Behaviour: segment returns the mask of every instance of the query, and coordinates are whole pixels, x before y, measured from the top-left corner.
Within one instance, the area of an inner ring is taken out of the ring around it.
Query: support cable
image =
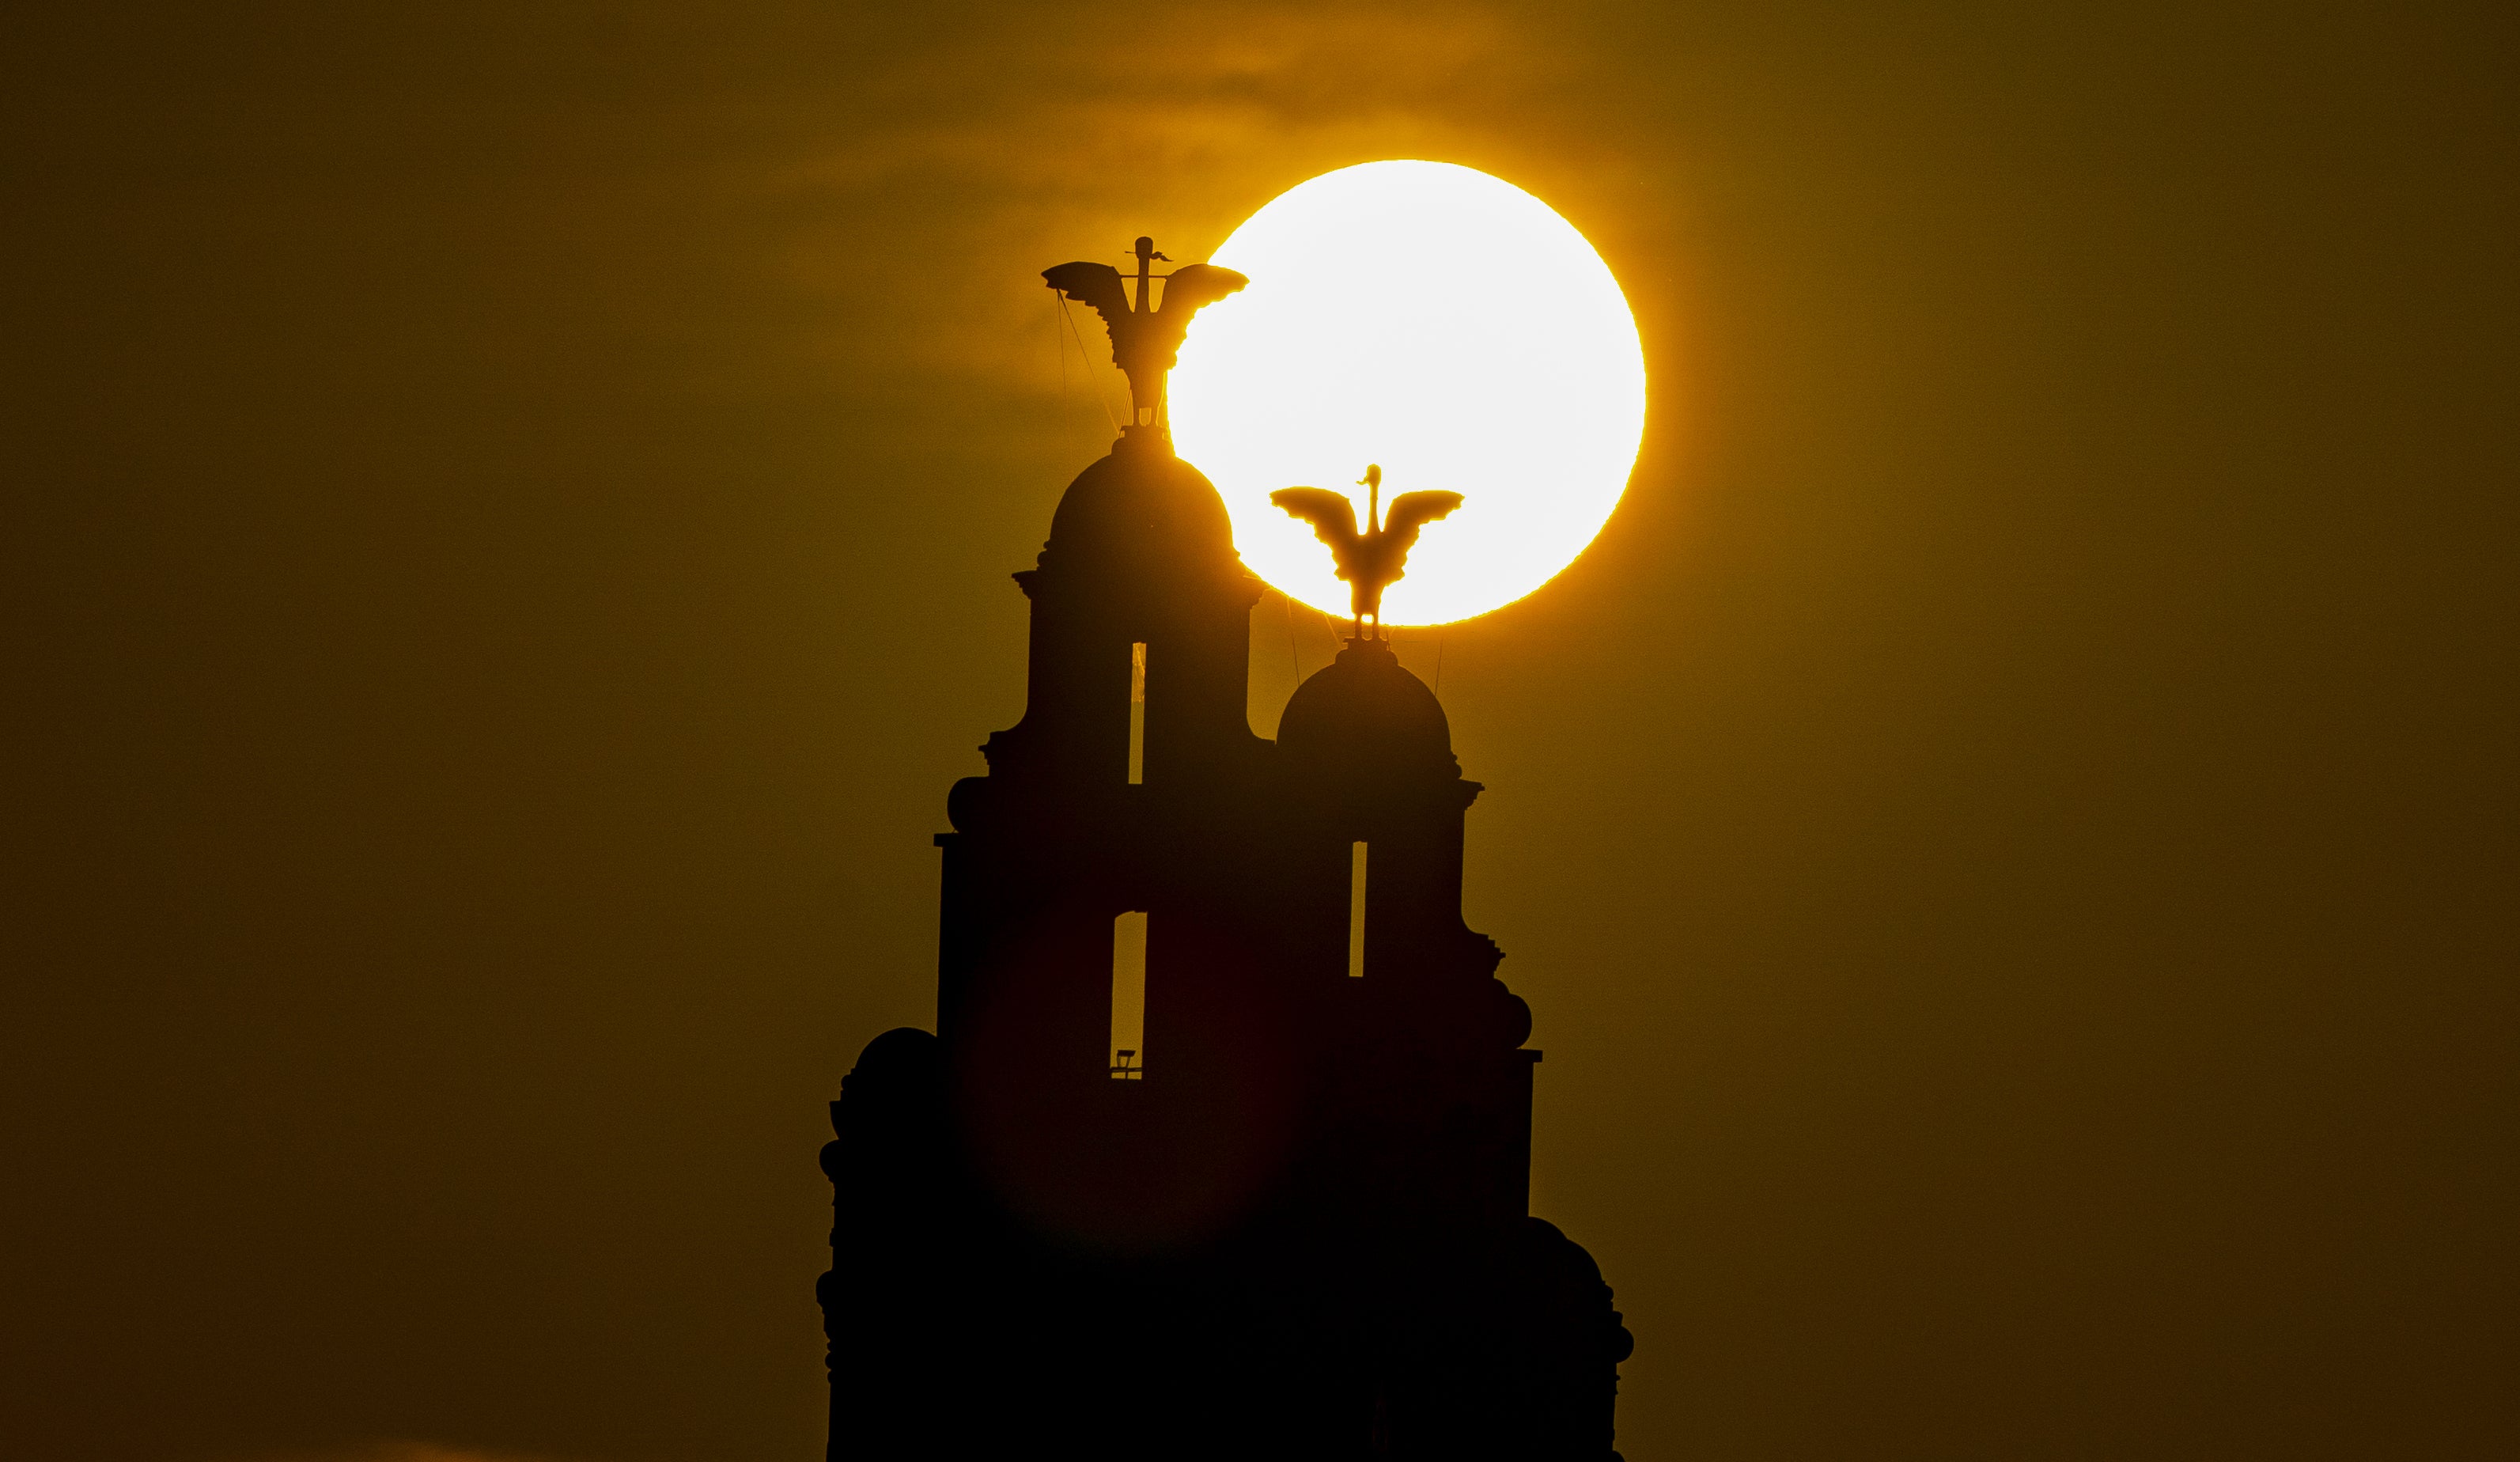
[[[1121,429],[1102,389],[1092,386],[1091,367],[1091,354],[1074,321],[1065,295],[1054,292],[1061,317],[1067,326],[1068,334],[1076,339],[1081,359],[1086,363],[1088,384],[1097,403],[1101,407],[1113,434],[1117,436]]]

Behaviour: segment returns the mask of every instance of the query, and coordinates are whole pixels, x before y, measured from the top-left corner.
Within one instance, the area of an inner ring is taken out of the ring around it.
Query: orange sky
[[[84,7],[4,22],[7,213],[8,876],[0,937],[0,1452],[72,1462],[355,1456],[382,1443],[595,1462],[769,1462],[819,1448],[823,1103],[867,1036],[928,1016],[942,795],[1020,708],[1025,568],[1059,491],[1109,432],[1058,356],[1039,268],[1153,237],[1192,260],[1282,188],[1345,162],[1420,156],[1484,167],[1547,199],[1598,246],[1638,309],[1655,392],[1637,482],[1592,552],[1540,595],[1444,635],[1442,684],[1475,810],[1467,907],[1539,1015],[1537,1205],[1598,1255],[1639,1338],[1619,1414],[1629,1458],[2508,1456],[2514,1173],[2512,119],[2507,23],[2481,7],[1372,5]],[[1255,613],[1255,725],[1329,645],[1273,597]]]

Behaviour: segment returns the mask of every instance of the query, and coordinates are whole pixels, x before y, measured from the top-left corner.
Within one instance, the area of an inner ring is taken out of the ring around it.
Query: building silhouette
[[[1036,567],[1015,574],[1031,610],[1027,708],[947,799],[936,1028],[878,1035],[845,1079],[823,1163],[834,1185],[833,1268],[821,1282],[832,1379],[832,1459],[1004,1458],[1084,1448],[1165,1458],[1611,1459],[1617,1365],[1632,1345],[1590,1256],[1527,1209],[1534,1066],[1528,1007],[1494,976],[1502,952],[1461,917],[1464,815],[1481,787],[1462,777],[1437,698],[1369,630],[1294,692],[1273,743],[1246,719],[1248,618],[1262,585],[1238,560],[1225,505],[1205,477],[1172,452],[1161,386],[1191,310],[1242,283],[1206,265],[1177,271],[1168,313],[1148,307],[1155,252],[1141,239],[1135,305],[1116,270],[1089,263],[1047,271],[1055,287],[1102,310],[1131,368],[1136,420],[1066,490]],[[1114,1035],[1142,1008],[1142,1034]]]

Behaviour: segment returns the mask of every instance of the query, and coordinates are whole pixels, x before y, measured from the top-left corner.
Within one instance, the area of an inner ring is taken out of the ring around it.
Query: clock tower
[[[1533,1076],[1529,1009],[1494,976],[1502,952],[1461,916],[1464,817],[1481,788],[1460,774],[1442,707],[1362,616],[1401,562],[1374,517],[1344,540],[1360,568],[1357,636],[1292,696],[1272,742],[1247,725],[1248,617],[1262,586],[1239,563],[1222,498],[1171,446],[1161,382],[1193,310],[1241,287],[1241,276],[1201,264],[1156,276],[1151,242],[1138,241],[1136,286],[1105,264],[1046,270],[1053,287],[1102,313],[1133,386],[1134,421],[1065,491],[1036,566],[1013,575],[1031,605],[1026,710],[983,747],[988,768],[947,796],[936,1027],[876,1036],[844,1081],[823,1165],[834,1183],[833,1267],[819,1285],[831,1349],[832,1459],[999,1458],[1062,1449],[1215,1458],[1611,1459],[1616,1369],[1632,1343],[1583,1249],[1527,1211]]]

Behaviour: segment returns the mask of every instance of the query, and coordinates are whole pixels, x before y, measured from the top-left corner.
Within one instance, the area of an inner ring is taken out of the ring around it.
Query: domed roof
[[[1278,741],[1288,754],[1302,762],[1362,773],[1454,773],[1447,716],[1432,691],[1400,663],[1386,642],[1351,641],[1332,664],[1306,680],[1291,698],[1281,719]]]
[[[1231,520],[1218,489],[1196,469],[1173,454],[1158,437],[1124,436],[1109,454],[1086,468],[1066,490],[1054,516],[1048,550],[1054,559],[1187,562],[1235,556]]]

